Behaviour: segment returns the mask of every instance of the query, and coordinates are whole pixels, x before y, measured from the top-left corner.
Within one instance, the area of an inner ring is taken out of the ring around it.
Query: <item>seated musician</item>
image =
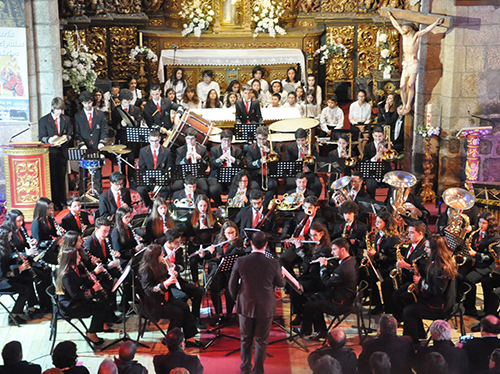
[[[212,244],[212,229],[218,228],[217,220],[212,211],[210,201],[206,195],[199,195],[195,202],[195,208],[188,222],[188,227],[185,233],[186,238],[192,237],[191,244],[189,245],[188,252],[190,254],[194,253],[199,247],[201,245]],[[203,260],[198,256],[190,257],[189,264],[193,282],[197,285],[199,284],[198,266]]]
[[[58,250],[56,242],[54,240],[64,234],[64,229],[59,227],[53,216],[54,210],[54,205],[52,201],[45,197],[41,197],[36,202],[33,215],[33,220],[31,226],[32,236],[39,243],[39,247],[44,249],[49,248],[43,259],[52,264],[57,264],[57,254]]]
[[[77,249],[69,247],[62,252],[56,284],[56,293],[61,305],[61,313],[67,317],[78,318],[92,318],[87,334],[88,339],[96,345],[100,345],[104,343],[103,339],[98,337],[95,333],[110,330],[110,326],[105,324],[106,316],[108,313],[108,304],[104,299],[103,295],[105,291],[98,281],[94,282],[85,276],[85,271],[82,265],[81,258]]]
[[[80,232],[78,233],[83,234],[87,228],[91,227],[89,219],[89,213],[81,210],[81,199],[76,196],[72,196],[67,200],[67,204],[69,211],[67,215],[62,219],[61,223],[61,227],[66,231],[71,231],[69,230]]]
[[[412,282],[412,272],[417,268],[421,276],[425,277],[428,263],[427,242],[425,235],[426,231],[426,225],[420,221],[416,221],[408,223],[408,235],[409,243],[402,245],[399,249],[400,254],[397,253],[396,269],[401,269],[401,276],[397,276],[398,289],[393,293],[394,307],[394,316],[400,323],[403,319],[403,310],[406,306],[416,302],[411,294],[407,292],[409,286]]]
[[[171,110],[176,111],[176,117],[174,118],[174,122],[179,119],[183,112],[183,107],[180,105],[173,102],[168,98],[162,98],[160,85],[156,84],[152,84],[150,90],[151,99],[144,106],[144,118],[149,128],[159,131],[162,134],[166,134],[167,130],[172,129],[172,123],[170,113]]]
[[[357,264],[355,259],[350,256],[349,243],[345,238],[337,238],[332,242],[331,251],[332,256],[339,261],[339,265],[333,270],[327,266],[328,262],[327,257],[320,257],[319,259],[321,281],[325,290],[310,297],[304,306],[302,328],[298,331],[304,335],[311,335],[313,325],[317,334],[311,339],[317,340],[326,338],[327,329],[323,313],[338,315],[342,313],[351,306],[355,298],[357,282]]]
[[[297,102],[297,96],[296,94],[293,90],[292,92],[288,92],[287,98],[287,102],[283,105],[283,108],[297,108],[302,118],[303,117],[305,116],[304,107]]]
[[[344,222],[339,222],[334,225],[333,238],[337,238],[341,237],[349,241],[349,245],[350,253],[359,263],[363,255],[363,250],[365,247],[365,238],[367,231],[367,225],[354,219],[359,211],[359,205],[353,201],[346,201],[341,205],[340,210],[341,215],[343,216]]]
[[[215,273],[223,258],[235,255],[240,256],[245,255],[243,248],[243,243],[240,238],[237,225],[228,219],[223,225],[213,244],[207,248],[207,251],[200,254],[201,257],[205,256],[209,261],[210,277],[212,277],[210,285],[210,295],[215,311],[216,322],[222,322],[218,320],[229,322],[230,321],[235,303],[229,292],[228,284],[231,273],[231,269],[223,272],[219,271]],[[222,319],[222,307],[221,294],[224,290],[226,309],[226,316]]]
[[[386,150],[387,144],[384,139],[384,132],[383,128],[379,126],[374,126],[372,134],[374,140],[365,144],[363,152],[363,161],[382,162],[383,168],[383,174],[391,170],[391,166],[389,162],[383,160],[383,154]],[[372,199],[375,199],[376,190],[378,186],[378,182],[373,178],[367,178],[366,182],[367,191],[369,195]]]
[[[427,224],[428,220],[430,216],[430,212],[424,207],[423,201],[421,197],[414,194],[411,191],[408,195],[407,200],[404,202],[407,216],[404,218],[408,221],[415,220],[420,220]],[[385,203],[387,209],[392,215],[394,212],[394,208],[391,202],[395,187],[390,186],[388,190],[388,194],[386,198]]]
[[[292,325],[300,325],[304,318],[304,311],[303,307],[309,297],[313,294],[324,290],[324,286],[321,280],[319,261],[316,261],[321,257],[330,257],[331,250],[330,245],[330,238],[326,226],[320,222],[316,222],[311,225],[310,229],[309,238],[306,239],[298,237],[294,239],[295,253],[303,260],[300,267],[300,275],[298,278],[304,292],[301,296],[300,294],[290,288],[290,294],[292,306],[292,311],[297,317],[292,321]],[[317,243],[302,243],[306,240],[310,240]],[[292,269],[291,274],[295,274]]]
[[[247,171],[243,169],[233,178],[232,184],[229,190],[228,199],[228,206],[240,208],[244,206],[248,206],[250,201],[250,190],[249,186],[250,180],[250,175]],[[232,204],[229,204],[230,200],[231,199]]]
[[[403,334],[411,336],[415,344],[419,342],[419,339],[426,339],[426,333],[423,326],[422,319],[445,319],[455,303],[456,291],[455,278],[457,274],[456,264],[452,257],[452,252],[448,247],[443,237],[435,236],[429,237],[430,251],[428,265],[425,275],[417,273],[413,275],[413,282],[417,299],[416,303],[408,306],[403,310],[404,329]]]
[[[203,81],[198,83],[197,86],[197,94],[199,98],[203,101],[205,101],[208,96],[209,91],[213,89],[216,91],[218,98],[220,95],[220,87],[218,83],[212,80],[213,78],[213,71],[207,69],[202,72]]]
[[[111,185],[110,189],[102,194],[99,199],[99,212],[101,217],[104,217],[112,220],[117,209],[121,207],[132,207],[130,190],[124,187],[126,179],[125,175],[119,172],[113,172],[110,176],[110,181]]]
[[[146,220],[145,227],[145,234],[144,239],[147,244],[155,243],[163,245],[165,240],[165,234],[169,228],[177,228],[169,213],[167,203],[165,199],[161,197],[157,197],[155,201],[151,210],[151,214],[149,216]]]
[[[222,187],[229,187],[232,182],[219,183],[218,180],[220,169],[226,167],[243,167],[242,149],[231,144],[233,135],[232,131],[226,129],[220,134],[221,144],[212,147],[210,151],[210,172],[209,183],[211,190],[210,192],[216,206],[222,205],[221,197],[222,191]]]
[[[148,138],[150,145],[141,148],[139,155],[139,169],[154,170],[171,170],[174,166],[174,161],[169,148],[163,147],[160,143],[160,133],[156,130],[152,130],[150,133]],[[153,190],[155,186],[140,186],[136,189],[141,196],[145,206],[149,208],[153,204],[149,195],[149,192]],[[160,187],[160,196],[166,199],[171,193],[171,189],[169,185]]]
[[[143,248],[142,239],[134,230],[131,224],[133,210],[130,208],[126,208],[122,207],[117,210],[115,216],[115,225],[111,233],[111,241],[113,250],[120,252],[120,264],[123,269],[129,261],[137,252]]]
[[[468,250],[473,262],[472,270],[467,274],[464,281],[472,287],[471,291],[467,294],[464,302],[465,312],[467,315],[477,316],[476,301],[476,283],[482,282],[484,294],[484,306],[485,310],[491,310],[490,304],[491,298],[489,298],[492,288],[496,286],[489,280],[490,274],[495,268],[495,257],[498,257],[500,253],[500,246],[492,244],[500,241],[500,229],[498,221],[492,212],[486,211],[479,216],[479,229],[471,233],[467,241],[470,244]],[[496,277],[491,280],[496,281]]]
[[[133,165],[135,164],[135,159],[138,155],[140,147],[140,143],[132,143],[127,140],[126,128],[136,128],[140,127],[143,116],[142,112],[140,108],[131,104],[133,97],[133,93],[127,89],[122,89],[119,95],[120,105],[113,109],[112,114],[112,126],[116,133],[116,140],[117,144],[124,144],[132,151],[125,156],[125,157],[128,162]],[[135,189],[136,184],[135,177],[135,170],[127,164],[128,172],[129,186]]]
[[[310,156],[316,158],[317,156],[316,148],[311,145],[309,149],[307,142],[307,138],[308,134],[306,130],[300,128],[295,131],[295,136],[296,142],[288,145],[285,152],[285,161],[303,161],[306,156]],[[322,185],[316,173],[314,173],[314,164],[311,169],[308,165],[304,165],[304,173],[307,178],[308,188],[313,192],[315,196],[319,197],[322,190]],[[292,189],[294,184],[293,178],[286,178],[287,190]],[[309,150],[313,153],[309,154]]]
[[[26,252],[31,248],[35,249],[38,243],[37,240],[29,236],[27,230],[25,226],[24,216],[21,210],[13,209],[7,212],[3,225],[11,230],[13,234],[12,236],[11,243],[15,249],[21,252]],[[30,251],[29,256],[34,255]]]
[[[349,138],[348,134],[341,134],[337,141],[337,148],[333,150],[328,153],[328,162],[331,163],[337,162],[344,170],[343,175],[352,175],[353,167],[345,165],[345,161],[348,156],[349,152]],[[359,152],[356,146],[351,149],[351,157],[357,160]]]
[[[197,191],[198,186],[198,182],[195,176],[188,174],[183,183],[184,188],[176,191],[173,193],[173,197],[174,205],[176,200],[180,200],[187,199],[190,206],[194,207],[194,202],[199,194]]]
[[[344,125],[344,114],[342,110],[338,106],[338,100],[336,95],[329,95],[327,102],[327,106],[321,111],[320,120],[320,128],[316,130],[318,131],[317,136],[323,137],[328,136],[329,138],[332,134],[332,130],[337,129],[342,129]]]
[[[171,290],[172,295],[177,299],[181,299],[187,301],[188,298],[191,299],[191,312],[196,321],[196,327],[199,329],[205,329],[208,327],[200,322],[200,308],[204,292],[203,289],[194,284],[188,282],[182,278],[181,274],[184,269],[184,260],[183,251],[181,247],[181,235],[177,229],[169,229],[165,235],[166,240],[163,249],[165,258],[169,260],[174,267],[177,274],[176,278],[180,287]]]
[[[267,126],[259,126],[256,130],[256,142],[248,147],[246,158],[246,164],[252,178],[250,189],[267,188],[267,192],[265,194],[265,201],[264,203],[266,206],[277,193],[278,185],[278,178],[269,178],[267,175],[268,171],[267,158],[271,150],[271,146],[268,140],[269,130]]]
[[[187,339],[194,337],[198,332],[195,319],[189,308],[188,304],[184,300],[176,299],[172,294],[172,289],[176,288],[177,280],[177,272],[172,268],[167,267],[165,260],[165,256],[161,246],[156,244],[152,244],[147,247],[142,259],[139,270],[141,302],[148,313],[156,322],[162,318],[168,318],[170,322],[168,327],[169,331],[176,327],[182,328]]]
[[[391,128],[391,130],[394,130],[394,126],[398,117],[397,108],[401,100],[399,96],[395,93],[388,93],[385,100],[380,103],[377,107],[378,111],[377,122],[378,125],[389,125]],[[391,139],[395,139],[392,137],[391,135]]]
[[[240,227],[240,236],[243,238],[248,238],[245,232],[245,228],[258,228],[262,231],[268,233],[273,232],[275,225],[275,217],[272,213],[267,220],[263,221],[269,212],[267,206],[263,206],[264,198],[262,191],[253,189],[250,193],[250,202],[251,206],[241,208],[234,222]]]
[[[243,95],[241,99],[236,102],[236,109],[235,113],[236,123],[245,124],[261,124],[263,120],[261,112],[261,107],[259,101],[251,97],[252,89],[250,85],[244,84],[242,90]]]

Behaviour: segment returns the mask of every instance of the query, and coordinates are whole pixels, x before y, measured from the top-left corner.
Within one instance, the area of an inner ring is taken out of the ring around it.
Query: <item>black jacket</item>
[[[182,367],[187,369],[190,374],[203,374],[203,367],[198,357],[194,355],[187,355],[184,351],[180,350],[170,351],[166,354],[158,355],[154,356],[153,361],[155,369],[156,374],[169,374],[172,369],[178,367]]]
[[[171,110],[174,110],[182,114],[182,106],[172,102],[169,98],[161,98],[160,111],[159,113],[156,105],[155,105],[153,100],[149,100],[144,106],[144,118],[147,124],[150,128],[160,130],[160,128],[170,129],[172,126],[170,114]]]
[[[217,145],[212,147],[210,151],[210,168],[211,166],[210,176],[214,178],[218,178],[218,173],[220,168],[224,166],[224,162],[219,159],[223,155],[223,150],[221,145]],[[235,158],[235,162],[230,167],[242,167],[243,165],[242,156],[242,152],[241,148],[231,145],[230,150],[230,155]]]
[[[101,217],[107,217],[115,214],[115,213],[118,208],[115,200],[114,195],[110,188],[107,192],[102,193],[99,199],[99,212]],[[126,187],[121,189],[122,198],[123,202],[127,204],[132,209],[132,204],[130,192]]]
[[[250,110],[247,112],[246,106],[243,98],[237,100],[235,105],[236,113],[236,122],[244,124],[248,123],[257,124],[261,124],[263,120],[261,112],[260,102],[253,98],[251,99]]]
[[[57,135],[61,136],[66,135],[70,141],[73,136],[73,132],[71,124],[69,117],[63,114],[59,117],[60,122],[59,125],[59,133],[57,132],[57,128],[53,117],[51,113],[39,119],[39,139],[42,143],[47,144],[50,137]],[[50,147],[49,152],[57,154],[62,151],[65,158],[67,158],[67,150],[69,146],[69,141],[58,147]]]
[[[157,161],[156,169],[171,169],[174,165],[174,161],[171,155],[171,149],[160,146],[158,150]],[[139,155],[139,168],[142,169],[155,170],[154,166],[153,153],[150,146],[146,146],[141,149]]]
[[[450,374],[469,374],[469,362],[466,350],[455,347],[452,341],[442,341],[434,341],[433,346],[423,347],[421,346],[417,347],[417,351],[414,362],[414,368],[418,374],[426,374],[423,368],[424,359],[427,354],[432,352],[436,352],[442,355],[448,365]]]
[[[108,134],[108,128],[107,121],[103,113],[100,111],[93,109],[92,114],[92,129],[89,128],[87,117],[84,110],[82,110],[75,115],[75,138],[78,143],[78,146],[86,145],[88,149],[97,149],[98,144],[102,144],[105,145]]]
[[[469,340],[464,343],[462,348],[466,351],[468,357],[470,370],[469,371],[470,374],[484,374],[488,373],[489,357],[496,348],[500,348],[500,339],[495,336],[488,336],[486,337],[479,337]]]
[[[320,266],[320,274],[322,282],[327,289],[328,294],[333,303],[340,306],[351,306],[355,298],[357,285],[357,273],[358,267],[355,259],[351,256],[346,258],[330,273],[328,266]]]
[[[70,212],[68,212],[68,214],[64,217],[63,218],[61,222],[61,227],[65,229],[67,231],[76,231],[82,233],[82,231],[78,225],[78,224],[74,215]],[[80,222],[81,226],[82,226],[86,225],[87,227],[91,227],[88,217],[89,215],[90,214],[84,211],[80,211]]]

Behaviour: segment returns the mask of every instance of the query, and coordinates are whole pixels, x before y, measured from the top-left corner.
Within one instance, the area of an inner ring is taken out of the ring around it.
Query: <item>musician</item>
[[[353,167],[345,166],[345,160],[348,156],[349,152],[349,138],[348,134],[341,134],[337,141],[337,148],[329,152],[327,157],[329,163],[338,163],[344,171],[341,176],[346,175],[352,175],[353,171]],[[351,157],[357,160],[359,153],[357,147],[351,148]]]
[[[65,187],[66,183],[68,155],[68,141],[72,139],[73,133],[70,118],[63,114],[65,108],[65,104],[63,99],[59,97],[55,97],[52,101],[51,106],[51,113],[39,119],[39,139],[42,143],[52,145],[49,149],[50,174],[51,178],[52,195],[55,200],[55,204],[57,209],[62,211],[66,198],[66,192]],[[69,140],[61,145],[54,145],[54,142],[60,141],[64,135]]]
[[[232,182],[222,183],[217,182],[221,168],[230,167],[243,167],[242,149],[231,144],[233,135],[231,131],[226,129],[222,131],[220,135],[222,143],[211,148],[210,153],[210,171],[209,184],[211,189],[210,193],[214,201],[216,206],[222,205],[221,197],[222,191],[222,186],[229,187]]]
[[[44,260],[52,264],[57,264],[57,243],[53,241],[55,239],[64,234],[63,229],[56,227],[58,226],[54,218],[53,219],[54,206],[53,202],[49,199],[45,197],[41,197],[37,201],[35,205],[31,227],[32,235],[39,245],[40,248],[50,248],[44,256]]]
[[[61,222],[61,226],[66,232],[71,230],[79,232],[81,234],[83,234],[87,228],[91,227],[89,219],[89,213],[81,210],[81,199],[76,196],[72,196],[67,200],[66,204],[69,210],[68,214],[64,217]]]
[[[199,188],[197,179],[192,174],[188,174],[184,180],[183,184],[184,188],[176,191],[173,194],[173,201],[185,199],[188,199],[192,208],[194,208],[194,202],[199,194],[196,190]],[[174,184],[178,182],[177,180]],[[202,192],[203,195],[203,191]]]
[[[382,162],[383,168],[383,174],[392,169],[390,163],[382,159],[384,151],[386,151],[387,144],[385,141],[383,128],[379,126],[374,126],[372,133],[373,140],[365,144],[363,152],[363,161]],[[369,195],[372,199],[375,199],[375,194],[378,186],[378,182],[373,178],[367,178],[366,183],[367,191]]]
[[[307,146],[307,131],[301,128],[300,128],[295,131],[295,136],[296,142],[287,146],[285,153],[285,161],[302,161],[307,156],[312,156],[316,159],[317,155],[316,148],[311,145]],[[318,197],[320,196],[322,189],[322,185],[318,177],[314,172],[314,169],[311,170],[307,165],[304,165],[304,172],[307,179],[309,189]],[[287,178],[286,181],[288,190],[292,189],[294,184],[293,178]],[[312,154],[309,154],[309,150],[311,150]]]
[[[327,102],[327,106],[321,111],[320,120],[320,125],[318,131],[318,136],[332,136],[332,129],[342,129],[344,125],[344,114],[342,110],[338,106],[338,100],[336,95],[329,95]]]
[[[348,192],[349,199],[357,203],[359,208],[359,212],[357,213],[355,218],[356,220],[366,224],[370,224],[369,218],[370,218],[366,210],[359,205],[361,201],[369,201],[369,197],[366,191],[364,183],[364,179],[361,172],[357,171],[353,171],[351,175],[351,188]],[[331,199],[329,200],[329,204],[337,206],[343,204],[344,200],[344,195],[335,195],[335,191],[332,191]]]
[[[363,248],[365,248],[365,238],[367,231],[367,225],[354,219],[359,211],[359,206],[353,201],[345,201],[340,208],[340,212],[343,217],[344,222],[337,223],[334,225],[333,238],[343,237],[349,241],[350,254],[359,262],[360,262],[363,255]]]
[[[404,203],[405,205],[405,209],[407,212],[405,217],[405,221],[419,220],[427,224],[428,220],[430,216],[430,212],[424,206],[422,198],[410,192],[408,195],[407,199]],[[395,187],[390,186],[385,202],[385,205],[388,211],[392,214],[394,214],[394,208],[392,205],[391,200],[394,193]]]
[[[80,149],[91,150],[91,152],[104,147],[108,136],[108,126],[107,121],[103,113],[93,108],[93,96],[89,91],[84,91],[80,94],[79,98],[83,106],[83,109],[75,115],[75,138],[77,145]],[[94,187],[98,193],[102,193],[102,178],[101,167],[95,170],[94,179]],[[83,175],[83,169],[80,170],[80,175]],[[83,191],[83,185],[81,185],[80,191]]]
[[[151,213],[147,219],[146,218],[145,229],[146,233],[144,239],[147,244],[155,243],[163,245],[165,240],[164,237],[167,230],[171,228],[177,228],[169,213],[167,203],[165,199],[161,197],[157,197],[155,201],[151,210]]]
[[[397,259],[396,268],[402,270],[401,280],[398,284],[399,288],[393,293],[394,309],[394,317],[399,321],[403,321],[403,309],[408,305],[414,303],[414,299],[412,295],[407,292],[409,286],[413,280],[412,275],[414,271],[414,266],[416,266],[420,275],[425,277],[428,263],[428,244],[425,235],[427,227],[422,221],[413,221],[408,224],[408,237],[409,243],[400,247],[401,259]]]
[[[24,216],[22,212],[16,209],[13,209],[7,212],[3,225],[13,232],[11,244],[20,252],[24,252],[32,246],[34,247],[38,244],[37,240],[29,236],[25,226]]]
[[[486,211],[479,216],[479,230],[470,234],[473,238],[468,240],[472,243],[469,249],[469,254],[473,259],[474,263],[472,271],[467,274],[464,281],[472,287],[470,292],[468,293],[464,302],[465,312],[467,315],[477,316],[477,312],[475,304],[476,298],[476,284],[480,282],[486,288],[485,293],[484,304],[485,310],[490,310],[490,299],[489,295],[492,289],[491,284],[484,282],[489,280],[490,272],[495,269],[495,256],[490,252],[489,247],[491,244],[500,241],[500,229],[498,221],[492,212]],[[500,246],[493,244],[492,249],[498,258],[500,254]]]
[[[100,195],[99,202],[99,212],[101,217],[105,217],[109,219],[113,219],[113,216],[118,208],[123,207],[132,207],[131,197],[129,189],[125,188],[126,176],[119,172],[113,172],[109,178],[111,186],[108,190]]]
[[[429,238],[430,250],[429,260],[425,276],[417,273],[413,275],[413,283],[416,287],[417,299],[416,303],[406,307],[403,312],[404,326],[403,334],[411,336],[415,344],[419,342],[419,338],[426,339],[426,334],[422,323],[422,319],[444,319],[455,303],[456,295],[456,291],[455,278],[457,274],[456,265],[452,257],[452,252],[447,246],[443,237],[433,236]]]
[[[246,238],[245,228],[255,228],[261,225],[260,230],[268,233],[273,232],[275,225],[275,216],[271,213],[268,219],[262,224],[262,222],[269,212],[267,207],[263,206],[264,198],[262,191],[258,190],[251,190],[250,195],[250,202],[251,206],[241,208],[235,220],[236,224],[240,227],[240,235],[242,238]]]
[[[236,123],[245,124],[259,124],[263,123],[263,118],[261,113],[261,109],[259,101],[251,97],[252,87],[247,84],[244,84],[242,90],[242,98],[237,100],[236,105]]]
[[[277,193],[278,185],[278,178],[268,178],[268,171],[267,158],[270,153],[270,142],[268,141],[269,131],[268,126],[259,126],[256,130],[256,142],[248,147],[246,158],[246,164],[252,178],[252,181],[250,186],[252,190],[264,187],[268,187],[265,195],[265,204],[266,206]]]
[[[317,334],[311,339],[317,340],[326,338],[327,329],[324,318],[323,313],[338,315],[342,313],[351,306],[355,298],[357,282],[357,267],[356,260],[350,256],[349,243],[345,238],[337,238],[332,242],[331,251],[332,256],[338,260],[339,264],[332,272],[331,268],[327,267],[328,262],[326,257],[320,257],[319,260],[321,280],[326,290],[312,296],[305,304],[304,309],[302,327],[299,331],[303,335],[311,335],[313,325]]]
[[[169,98],[162,98],[160,85],[156,84],[152,84],[150,90],[151,99],[144,106],[144,118],[149,128],[156,130],[165,135],[167,131],[172,128],[172,123],[170,114],[171,110],[176,111],[176,115],[174,118],[174,124],[183,113],[183,107],[177,103],[173,103]]]
[[[233,206],[238,207],[248,206],[250,199],[250,190],[249,186],[250,178],[250,174],[243,168],[233,179],[233,181],[229,191],[228,198],[228,204],[230,199],[234,200],[233,201]],[[238,201],[238,205],[234,203],[235,200]]]
[[[162,146],[160,143],[160,133],[156,130],[152,130],[149,135],[148,140],[151,145],[141,148],[139,155],[139,169],[154,170],[172,170],[174,166],[174,161],[171,155],[170,149]],[[136,189],[141,196],[145,206],[149,208],[153,204],[149,196],[149,192],[153,190],[154,186],[140,186]],[[166,199],[171,193],[171,188],[168,186],[162,186],[160,190],[160,196]]]
[[[118,105],[119,105],[119,93],[121,88],[119,83],[115,81],[111,81],[111,91],[107,91],[104,95],[104,100],[105,100],[107,104],[105,105],[108,107],[110,111]]]
[[[96,333],[98,332],[110,330],[110,326],[105,324],[105,321],[107,313],[108,303],[98,298],[103,289],[99,282],[93,283],[83,275],[84,270],[80,268],[81,264],[81,258],[77,249],[73,248],[66,248],[62,253],[58,276],[56,282],[56,292],[61,307],[60,311],[64,316],[72,318],[85,318],[92,317],[91,323],[87,332],[87,337],[97,346],[104,343],[103,339],[98,337]]]

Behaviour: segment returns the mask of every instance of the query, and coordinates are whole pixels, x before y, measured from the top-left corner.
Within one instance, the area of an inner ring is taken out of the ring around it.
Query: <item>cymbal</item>
[[[218,134],[212,135],[209,137],[209,141],[215,143],[221,143],[220,133],[216,133]],[[247,141],[245,140],[238,140],[233,138],[232,143],[247,143]]]
[[[295,135],[292,133],[273,133],[269,138],[274,142],[290,142],[295,141]]]
[[[305,130],[313,128],[319,124],[319,122],[317,119],[309,118],[296,118],[292,119],[286,119],[275,122],[270,125],[269,129],[276,132],[292,132],[294,133],[297,129],[301,128]]]
[[[114,151],[118,154],[127,154],[131,152],[131,150],[129,149],[122,149]]]
[[[212,129],[211,136],[216,135],[221,133],[223,129],[219,127],[214,126]]]
[[[103,151],[112,153],[115,151],[122,150],[126,148],[126,145],[122,145],[118,144],[116,145],[111,145],[105,146],[100,150]]]

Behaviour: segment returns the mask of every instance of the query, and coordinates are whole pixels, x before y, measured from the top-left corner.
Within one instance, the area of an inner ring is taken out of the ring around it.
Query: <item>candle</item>
[[[426,107],[426,129],[428,129],[432,127],[432,104],[427,104]]]
[[[380,31],[378,29],[377,33],[376,44],[377,48],[379,45],[379,41]]]
[[[142,47],[143,45],[143,40],[142,35],[143,37],[142,32],[139,32],[139,46]]]

